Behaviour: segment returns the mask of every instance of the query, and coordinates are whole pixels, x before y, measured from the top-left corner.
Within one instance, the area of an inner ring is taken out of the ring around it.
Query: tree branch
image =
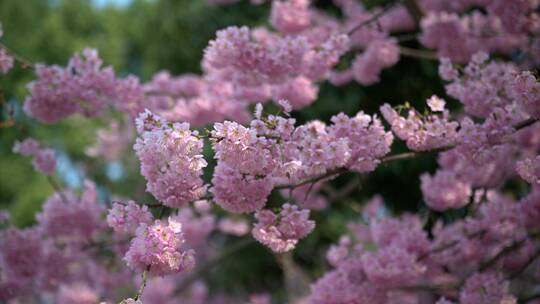
[[[0,43],[0,48],[4,48],[13,58],[21,64],[21,68],[22,67],[26,69],[34,69],[34,64],[30,61],[23,57],[19,55],[4,44],[2,43]]]
[[[57,183],[51,175],[46,175],[47,179],[50,185],[52,186],[56,193],[58,193],[62,200],[65,204],[68,204],[68,200],[59,184]]]
[[[398,4],[399,4],[404,0],[399,0],[397,1],[389,4],[382,8],[379,12],[375,13],[372,17],[360,23],[349,30],[347,31],[346,35],[351,35],[356,31],[364,26],[368,25],[376,21],[381,17],[387,13]]]
[[[405,0],[404,4],[407,10],[416,23],[414,24],[418,27],[419,24],[424,15],[425,15],[424,12],[416,0]]]
[[[437,53],[431,51],[415,49],[402,46],[400,46],[400,53],[405,56],[416,58],[431,60],[435,60],[438,61],[439,59]]]
[[[515,129],[518,130],[525,128],[532,125],[538,121],[538,119],[534,118],[530,118],[528,119],[523,121],[519,123],[514,126]]]
[[[139,300],[139,299],[144,291],[145,288],[147,284],[147,280],[148,272],[150,271],[151,265],[148,265],[144,272],[142,274],[142,282],[140,287],[134,299],[135,301]]]
[[[518,269],[509,275],[507,279],[512,280],[516,278],[532,264],[540,255],[540,248],[539,246],[536,250],[522,266]]]
[[[201,275],[209,271],[220,262],[231,255],[247,247],[255,242],[252,238],[244,238],[225,248],[215,256],[211,258],[204,263],[200,265],[193,271],[186,275],[186,276],[178,286],[175,290],[175,293],[180,293],[183,291],[199,278]]]

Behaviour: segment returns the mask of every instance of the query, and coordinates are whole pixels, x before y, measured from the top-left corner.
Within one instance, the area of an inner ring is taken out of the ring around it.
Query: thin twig
[[[534,233],[527,235],[527,237],[518,241],[515,241],[501,250],[494,256],[480,265],[479,270],[480,271],[485,271],[503,257],[517,249],[521,248],[530,238],[537,238],[540,234],[540,233]]]
[[[296,183],[283,185],[279,185],[274,188],[275,189],[279,190],[283,189],[294,188],[318,181],[347,172],[347,168],[336,168],[338,169],[331,170],[319,176],[317,176],[300,181]]]
[[[398,4],[400,4],[403,0],[399,0],[397,1],[389,4],[384,7],[370,18],[360,23],[349,30],[348,30],[346,34],[349,35],[353,34],[356,31],[362,27],[370,24],[376,21],[381,17],[387,13]]]
[[[315,184],[315,182],[311,183],[307,191],[306,192],[302,202],[302,204],[304,204],[309,196],[311,192],[312,191]]]
[[[180,293],[183,291],[199,278],[201,275],[209,271],[223,260],[228,257],[254,243],[254,240],[251,238],[244,238],[240,240],[227,247],[216,255],[197,267],[195,270],[188,274],[176,288],[175,293]]]
[[[418,37],[417,33],[408,33],[410,34],[406,34],[395,36],[391,36],[394,38],[399,42],[404,42],[413,41],[417,39]]]
[[[406,285],[398,287],[399,289],[404,290],[416,291],[420,290],[429,291],[434,293],[438,293],[443,290],[445,290],[454,289],[460,287],[461,283],[459,280],[458,282],[446,284],[422,284]]]
[[[508,276],[508,280],[512,280],[516,278],[532,264],[540,255],[540,248],[539,246],[536,250],[522,266],[518,269],[512,273]]]
[[[392,155],[385,157],[381,160],[382,163],[391,162],[391,161],[400,160],[410,159],[415,157],[420,153],[414,152],[406,152],[404,153],[403,153]]]
[[[405,0],[404,5],[407,10],[411,16],[414,20],[417,27],[419,26],[421,20],[425,14],[421,7],[416,0]]]
[[[328,194],[328,201],[332,202],[336,202],[341,200],[346,197],[348,197],[351,193],[360,188],[361,177],[357,176],[356,176],[348,182],[342,187],[338,190],[335,189],[328,185],[323,186],[323,190]]]
[[[136,302],[140,298],[147,284],[147,280],[148,272],[150,271],[151,265],[148,265],[142,274],[142,282],[140,287],[134,299]]]
[[[34,69],[34,64],[30,61],[13,51],[3,43],[0,43],[0,48],[4,48],[9,54],[11,56],[22,65],[20,66],[26,69]]]
[[[65,204],[68,204],[68,200],[59,184],[57,183],[51,175],[47,175],[47,179],[50,185],[52,186],[56,193],[58,193],[62,200]]]
[[[456,240],[451,242],[432,249],[424,253],[418,257],[418,260],[422,260],[433,254],[445,251],[446,250],[452,248],[460,243],[461,242]],[[485,230],[481,230],[467,236],[467,237],[472,238],[478,237],[482,236],[485,232]]]
[[[528,119],[523,121],[519,123],[514,126],[514,129],[519,130],[527,127],[532,125],[538,121],[538,119],[534,118],[530,118]]]
[[[439,60],[437,53],[431,51],[415,49],[402,46],[400,46],[400,53],[405,56],[417,58],[421,59],[434,60]]]
[[[500,250],[496,255],[482,263],[481,264],[478,271],[482,272],[486,270],[493,265],[498,262],[498,261],[509,253],[521,247],[527,240],[528,239],[521,239],[523,240],[516,241]]]

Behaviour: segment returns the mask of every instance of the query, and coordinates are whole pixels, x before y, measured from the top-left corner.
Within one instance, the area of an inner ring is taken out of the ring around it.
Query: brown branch
[[[420,153],[414,152],[406,152],[404,153],[403,153],[392,155],[385,157],[381,160],[381,163],[389,162],[397,160],[401,160],[410,159],[415,157]]]
[[[346,197],[347,197],[356,190],[360,188],[361,184],[360,185],[361,179],[358,175],[353,178],[349,182],[339,189],[337,190],[333,188],[329,185],[325,185],[321,188],[328,194],[328,201],[332,202],[336,202],[341,200]]]
[[[530,266],[540,255],[540,248],[539,246],[536,250],[522,266],[518,269],[509,275],[507,279],[512,280],[516,278]]]
[[[527,127],[532,125],[538,121],[538,119],[534,118],[530,118],[528,119],[523,121],[515,125],[514,124],[514,129],[519,130]]]
[[[527,237],[518,241],[515,241],[501,250],[494,256],[480,265],[479,270],[480,271],[484,271],[486,270],[497,262],[509,253],[513,252],[515,250],[520,248],[531,238],[536,238],[540,236],[540,233],[533,233],[528,235],[527,236]]]
[[[293,189],[310,183],[314,183],[324,179],[339,175],[348,171],[347,168],[336,168],[338,169],[331,170],[319,176],[317,176],[300,181],[296,183],[291,184],[279,185],[273,188],[277,190],[293,188]]]
[[[372,17],[360,23],[352,28],[348,30],[346,34],[349,35],[353,34],[356,31],[364,26],[368,25],[376,21],[381,17],[387,13],[398,4],[399,4],[404,0],[399,0],[397,1],[389,4],[382,8],[379,12],[375,13]]]
[[[434,293],[439,293],[444,290],[454,289],[460,287],[461,283],[459,280],[458,282],[445,284],[418,284],[399,286],[398,289],[412,291],[416,291],[420,290],[427,291]]]
[[[452,248],[460,243],[460,241],[456,240],[451,242],[432,249],[424,253],[418,257],[418,260],[422,260],[433,254],[445,251],[446,250]],[[482,236],[485,232],[485,230],[481,230],[466,236],[469,238],[474,238]]]
[[[406,9],[414,20],[417,27],[420,23],[421,20],[425,14],[423,10],[420,6],[416,0],[405,0],[404,4]]]
[[[405,56],[422,59],[431,60],[436,60],[438,61],[439,59],[436,53],[431,51],[415,49],[402,46],[400,46],[400,53]]]
[[[479,271],[482,272],[486,270],[493,265],[498,262],[498,261],[509,253],[513,252],[514,250],[518,249],[526,242],[527,238],[518,241],[514,241],[513,243],[508,246],[505,247],[496,254],[496,255],[480,264]]]

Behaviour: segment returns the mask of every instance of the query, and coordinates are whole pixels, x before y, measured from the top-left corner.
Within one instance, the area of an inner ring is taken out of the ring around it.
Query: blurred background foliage
[[[107,66],[111,64],[119,75],[134,74],[146,81],[159,70],[169,70],[172,74],[199,73],[203,49],[214,35],[216,30],[229,25],[268,25],[269,3],[255,7],[245,0],[231,6],[209,7],[204,0],[112,0],[107,1],[73,0],[0,0],[0,19],[4,32],[1,42],[28,61],[64,65],[72,54],[86,47],[98,49]],[[77,189],[86,176],[98,184],[105,200],[112,193],[142,202],[153,202],[152,197],[144,193],[144,180],[140,177],[138,163],[130,149],[120,163],[109,163],[102,159],[92,159],[85,154],[85,149],[94,142],[96,128],[106,126],[106,119],[86,119],[82,117],[73,117],[55,125],[42,125],[24,115],[21,106],[27,93],[26,84],[33,79],[32,72],[18,66],[7,75],[0,77],[0,85],[5,101],[0,109],[2,122],[12,116],[17,120],[14,126],[0,128],[0,208],[10,210],[15,225],[26,226],[34,223],[34,216],[46,198],[53,190],[45,178],[32,170],[29,158],[11,154],[13,142],[32,136],[58,151],[60,157],[58,175],[64,185]],[[347,222],[358,218],[357,207],[377,192],[384,196],[388,209],[394,212],[421,211],[423,205],[419,188],[419,173],[435,170],[435,155],[424,155],[416,159],[386,164],[368,176],[362,177],[358,188],[349,196],[333,203],[332,208],[313,214],[318,224],[316,231],[303,241],[295,252],[295,260],[316,276],[324,270],[323,254],[328,244],[334,242],[346,230]],[[314,118],[328,121],[331,116],[341,112],[352,115],[361,110],[374,114],[383,102],[398,104],[408,101],[419,109],[423,109],[425,99],[433,94],[444,96],[443,86],[437,75],[437,64],[426,60],[403,58],[399,64],[382,74],[381,82],[367,88],[355,83],[337,89],[326,82],[321,85],[319,98],[313,105],[294,115],[300,123]],[[224,264],[223,273],[235,272],[235,280],[227,280],[226,276],[211,276],[214,281],[224,288],[239,286],[252,290],[263,287],[276,287],[273,278],[280,275],[272,255],[258,246],[252,245],[249,249]],[[339,189],[355,176],[348,173],[332,182],[332,187]],[[314,1],[319,8],[338,12],[328,1]],[[394,149],[396,153],[406,150],[402,142],[396,141]],[[363,1],[368,6],[384,4],[387,0]],[[253,274],[266,273],[264,280],[253,280]],[[413,40],[407,46],[420,47]],[[276,194],[273,200],[283,200]]]

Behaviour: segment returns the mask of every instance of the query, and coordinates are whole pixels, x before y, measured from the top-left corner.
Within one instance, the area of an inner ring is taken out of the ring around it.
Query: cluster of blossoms
[[[10,70],[11,70],[14,64],[15,59],[11,56],[5,48],[1,47],[0,48],[0,73],[5,74]],[[0,39],[3,35],[3,32],[1,24],[0,25]]]
[[[128,266],[136,271],[142,272],[148,269],[152,274],[159,275],[164,275],[184,271],[193,268],[195,262],[194,251],[190,250],[183,250],[183,246],[184,238],[182,232],[182,224],[170,217],[166,223],[156,220],[152,225],[147,225],[143,223],[138,226],[135,237],[132,241],[125,257]]]
[[[102,225],[101,217],[101,206],[98,204],[97,191],[94,184],[87,181],[85,184],[85,188],[79,200],[71,192],[55,193],[44,203],[42,212],[36,216],[38,222],[45,235],[51,236],[60,239],[71,239],[74,241],[89,241],[100,229]]]
[[[423,115],[413,109],[409,109],[407,118],[401,117],[398,112],[389,105],[385,103],[381,108],[381,112],[386,121],[391,125],[393,131],[400,139],[405,141],[408,148],[414,151],[428,151],[447,147],[455,144],[458,138],[458,123],[449,120],[449,111],[444,109],[444,102],[436,96],[432,96],[427,102],[433,112],[442,112],[442,116],[434,114]]]
[[[269,247],[275,252],[285,252],[294,248],[298,241],[308,235],[315,227],[315,222],[309,219],[309,210],[304,209],[300,210],[297,206],[286,203],[282,207],[281,212],[277,215],[270,210],[265,209],[258,211],[255,215],[257,222],[254,226],[252,232],[253,237],[263,244]]]
[[[46,200],[40,213],[36,215],[37,222],[35,226],[23,229],[16,228],[12,226],[0,232],[0,301],[16,300],[27,303],[41,302],[47,299],[59,303],[86,303],[85,300],[97,302],[102,297],[112,297],[116,286],[129,284],[130,274],[123,269],[114,270],[98,259],[103,253],[93,246],[103,231],[102,210],[97,198],[97,191],[93,183],[87,183],[80,197],[69,191],[54,194]],[[43,294],[41,300],[35,297],[37,289]]]
[[[519,174],[523,179],[532,184],[540,184],[540,156],[536,156],[535,158],[526,158],[520,161],[516,165],[516,169]]]
[[[130,77],[123,79],[117,79],[111,67],[102,68],[102,61],[99,57],[97,51],[92,49],[86,49],[82,52],[82,56],[78,54],[72,57],[65,68],[58,66],[48,66],[41,64],[35,65],[35,71],[38,79],[28,85],[30,93],[24,104],[24,109],[27,114],[45,123],[54,123],[71,115],[77,113],[87,116],[95,116],[101,114],[108,105],[113,105],[116,109],[135,116],[141,109],[141,104],[143,96],[136,77]]]
[[[321,122],[312,122],[295,128],[295,119],[272,115],[262,116],[262,105],[258,104],[254,119],[248,127],[229,121],[214,124],[214,129],[209,134],[217,161],[214,171],[210,191],[215,202],[227,211],[235,213],[253,213],[263,208],[272,190],[277,187],[310,178],[317,178],[334,170],[345,168],[361,173],[373,171],[385,155],[389,153],[393,138],[391,133],[385,131],[377,117],[359,113],[351,119],[342,113],[332,118],[333,124],[327,126]],[[148,180],[147,189],[161,202],[170,207],[180,207],[203,196],[206,187],[201,180],[202,168],[206,163],[201,154],[203,142],[196,132],[190,131],[187,124],[172,123],[172,126],[164,119],[148,111],[140,115],[137,122],[140,135],[134,147],[141,162],[141,173]],[[304,206],[320,207],[321,203],[298,200]],[[312,229],[306,229],[307,233],[299,234],[297,239],[305,236]],[[288,103],[282,102],[286,111],[290,111]],[[301,195],[297,191],[296,198]]]
[[[113,229],[115,233],[123,235],[133,235],[139,225],[143,223],[149,226],[153,221],[153,215],[149,211],[146,205],[141,206],[132,201],[128,201],[127,203],[119,202],[114,202],[112,207],[107,214],[107,225]]]
[[[30,85],[30,96],[25,104],[26,113],[44,122],[52,123],[78,112],[90,117],[101,114],[108,103],[120,110],[134,116],[143,109],[147,108],[171,121],[189,122],[195,125],[202,125],[226,119],[244,122],[249,120],[248,106],[254,103],[287,99],[297,111],[317,100],[318,82],[327,79],[338,86],[354,80],[364,85],[370,85],[379,81],[382,70],[392,67],[400,60],[400,46],[392,34],[415,30],[415,17],[404,4],[397,3],[388,7],[367,9],[355,1],[347,0],[333,1],[342,10],[343,19],[336,18],[316,8],[307,0],[273,0],[271,6],[270,23],[277,33],[264,28],[230,27],[220,30],[205,50],[202,65],[205,72],[201,75],[186,74],[174,78],[166,72],[158,73],[149,83],[143,84],[134,75],[118,80],[110,68],[101,68],[101,61],[94,50],[85,50],[82,57],[76,54],[66,67],[35,65],[39,79]],[[461,63],[467,62],[478,50],[490,53],[507,53],[518,48],[526,53],[527,66],[535,63],[540,43],[536,0],[507,1],[503,0],[475,1],[458,1],[455,5],[442,0],[419,0],[417,9],[422,14],[419,27],[421,34],[419,39],[426,47],[436,49],[440,55]],[[347,51],[358,51],[348,68],[333,69]],[[237,1],[224,0],[211,2],[220,5],[230,4]],[[6,54],[4,61],[7,68],[11,58]]]
[[[466,63],[476,51],[508,53],[517,48],[523,49],[533,57],[537,55],[534,50],[535,46],[538,42],[538,15],[535,10],[539,2],[535,0],[513,1],[498,0],[476,1],[454,1],[450,2],[437,0],[427,0],[421,1],[428,14],[421,22],[422,34],[420,40],[428,47],[437,49],[440,56],[449,57],[453,60]],[[458,15],[474,7],[478,8],[467,14]],[[485,9],[483,14],[479,8]]]
[[[162,118],[147,111],[140,114],[137,120],[137,130],[139,135],[134,146],[134,150],[141,162],[141,174],[147,179],[147,191],[151,193],[166,206],[178,208],[203,196],[206,190],[202,180],[202,170],[207,164],[202,155],[203,141],[197,137],[197,132],[191,132],[187,123],[175,123],[171,125]]]
[[[473,188],[500,188],[506,180],[517,172],[527,181],[534,184],[538,175],[534,158],[540,144],[531,137],[538,129],[538,123],[516,133],[516,128],[522,120],[536,119],[531,100],[539,100],[539,91],[535,88],[539,83],[527,72],[519,72],[518,67],[509,63],[487,62],[488,58],[484,52],[473,55],[470,63],[464,68],[462,74],[446,59],[442,60],[439,70],[442,78],[451,82],[446,87],[447,93],[463,104],[466,113],[477,118],[476,123],[471,117],[465,116],[459,123],[453,122],[451,131],[442,132],[445,134],[453,134],[448,139],[441,135],[437,137],[441,141],[441,145],[430,146],[428,150],[444,147],[450,150],[440,154],[439,159],[440,169],[434,176],[422,175],[422,191],[429,206],[440,211],[452,208],[459,208],[464,206],[470,201]],[[408,125],[404,119],[397,118],[392,110],[393,119],[388,119],[397,135]],[[408,139],[424,131],[420,131],[407,137],[399,137],[406,140],[409,147],[414,150]],[[385,111],[390,112],[388,105]],[[530,141],[522,141],[526,137]]]
[[[270,99],[277,101],[284,98],[288,99],[295,109],[300,109],[312,103],[317,98],[318,88],[314,82],[324,80],[332,67],[338,62],[340,57],[348,50],[349,40],[347,36],[337,32],[319,33],[322,37],[310,37],[306,35],[287,35],[283,36],[261,29],[250,29],[246,27],[231,27],[218,31],[216,39],[211,41],[206,49],[202,64],[206,72],[205,78],[221,81],[233,86],[238,92],[243,93],[243,97],[251,101],[260,102]]]
[[[357,172],[369,172],[374,170],[380,162],[380,159],[389,153],[393,137],[390,132],[386,132],[377,118],[361,113],[352,118],[340,114],[332,118],[333,124],[328,126],[318,120],[295,128],[294,119],[271,115],[262,118],[260,104],[259,109],[249,128],[233,122],[216,123],[211,134],[215,156],[218,162],[214,172],[211,191],[217,204],[226,210],[235,213],[254,212],[263,208],[271,191],[276,187],[325,174],[344,167]]]
[[[352,239],[348,236],[341,237],[339,244],[330,247],[327,257],[329,262],[334,268],[312,285],[312,293],[306,303],[403,303],[404,299],[410,299],[411,303],[460,303],[516,303],[516,297],[511,295],[510,280],[518,273],[526,270],[531,263],[538,263],[537,258],[539,242],[537,238],[527,237],[527,232],[534,236],[538,231],[538,223],[532,223],[537,216],[538,200],[538,189],[534,189],[530,194],[519,201],[515,201],[498,193],[492,192],[479,202],[479,213],[464,220],[445,225],[439,222],[433,228],[433,239],[429,238],[423,227],[423,221],[417,215],[404,215],[396,218],[388,217],[370,220],[366,226],[366,222],[351,224]],[[440,294],[447,296],[437,301],[436,295],[427,296],[421,292],[422,286],[436,290],[440,288]],[[510,246],[515,246],[516,251],[505,254]],[[451,292],[453,288],[459,290],[458,294]]]
[[[123,124],[117,121],[110,122],[109,128],[101,128],[96,131],[96,140],[94,145],[86,149],[86,155],[93,157],[102,157],[110,161],[118,161],[126,151],[126,148],[130,145],[133,138],[133,125],[130,123],[125,123]]]
[[[18,153],[25,156],[33,156],[32,163],[35,170],[40,172],[46,175],[50,175],[54,173],[56,166],[55,150],[48,148],[40,148],[40,145],[38,141],[32,138],[28,138],[21,142],[16,142],[13,148],[13,153]]]

